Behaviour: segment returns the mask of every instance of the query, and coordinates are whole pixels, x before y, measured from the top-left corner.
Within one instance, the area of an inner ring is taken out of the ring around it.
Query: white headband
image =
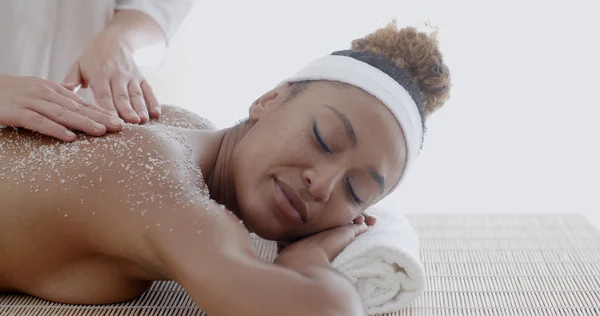
[[[390,192],[393,191],[417,157],[422,143],[423,130],[421,117],[415,102],[406,89],[387,74],[375,67],[351,57],[332,55],[327,55],[312,62],[293,76],[281,82],[279,86],[289,82],[322,80],[342,82],[358,87],[381,101],[393,114],[399,123],[404,134],[407,151],[407,160],[402,176]]]

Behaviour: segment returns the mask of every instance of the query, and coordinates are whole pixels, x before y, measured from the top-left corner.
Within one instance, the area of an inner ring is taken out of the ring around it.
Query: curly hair
[[[443,61],[443,57],[438,47],[437,31],[430,34],[419,32],[415,27],[398,28],[394,19],[391,23],[362,38],[351,41],[351,51],[364,51],[384,57],[395,66],[407,72],[408,78],[417,89],[421,101],[417,103],[423,121],[442,106],[450,97],[451,78],[449,70]],[[302,81],[291,84],[290,98],[294,97],[301,92],[309,85],[311,81]]]
[[[424,107],[423,112],[427,118],[437,110],[450,98],[451,76],[448,68],[443,61],[443,57],[438,47],[437,31],[430,34],[418,31],[413,27],[398,29],[395,19],[386,26],[362,38],[352,41],[351,50],[366,51],[383,56],[390,60],[395,66],[408,72],[410,78],[419,90]]]

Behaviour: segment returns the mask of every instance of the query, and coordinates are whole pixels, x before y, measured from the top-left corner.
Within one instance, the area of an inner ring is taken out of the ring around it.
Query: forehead
[[[353,151],[352,160],[359,164],[369,164],[375,166],[386,179],[386,190],[393,186],[400,177],[406,162],[406,146],[403,133],[398,122],[388,108],[378,99],[357,87],[343,83],[318,81],[308,86],[305,92],[299,95],[303,104],[311,106],[322,121],[327,122],[334,126],[338,126],[340,130],[344,129],[344,121],[341,117],[346,117],[354,130],[356,135],[356,147]]]

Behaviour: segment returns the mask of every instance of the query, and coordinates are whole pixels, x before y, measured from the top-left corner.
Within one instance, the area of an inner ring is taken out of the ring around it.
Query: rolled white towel
[[[418,235],[405,216],[397,212],[380,208],[368,210],[371,214],[377,217],[377,223],[366,232],[356,238],[332,263],[334,268],[349,278],[359,291],[367,308],[369,314],[373,314],[394,312],[406,307],[413,302],[424,292],[425,280],[424,270],[420,259]]]
[[[424,270],[420,259],[418,235],[404,215],[381,208],[370,208],[369,213],[377,217],[377,222],[364,233],[356,238],[332,263],[333,267],[348,278],[357,288],[370,315],[377,314],[392,313],[402,309],[413,302],[423,293],[425,283]],[[277,255],[277,242],[268,241],[252,234],[256,250],[262,259],[268,262],[273,262]]]

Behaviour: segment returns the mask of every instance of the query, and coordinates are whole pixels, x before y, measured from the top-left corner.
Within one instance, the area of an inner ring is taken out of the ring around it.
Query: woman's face
[[[401,129],[391,113],[380,101],[358,88],[344,84],[320,81],[312,83],[296,96],[288,100],[290,89],[289,85],[267,93],[250,107],[250,129],[238,144],[233,153],[233,175],[241,217],[249,228],[263,238],[282,241],[292,241],[311,234],[349,223],[390,190],[401,176],[406,158],[406,147]]]

